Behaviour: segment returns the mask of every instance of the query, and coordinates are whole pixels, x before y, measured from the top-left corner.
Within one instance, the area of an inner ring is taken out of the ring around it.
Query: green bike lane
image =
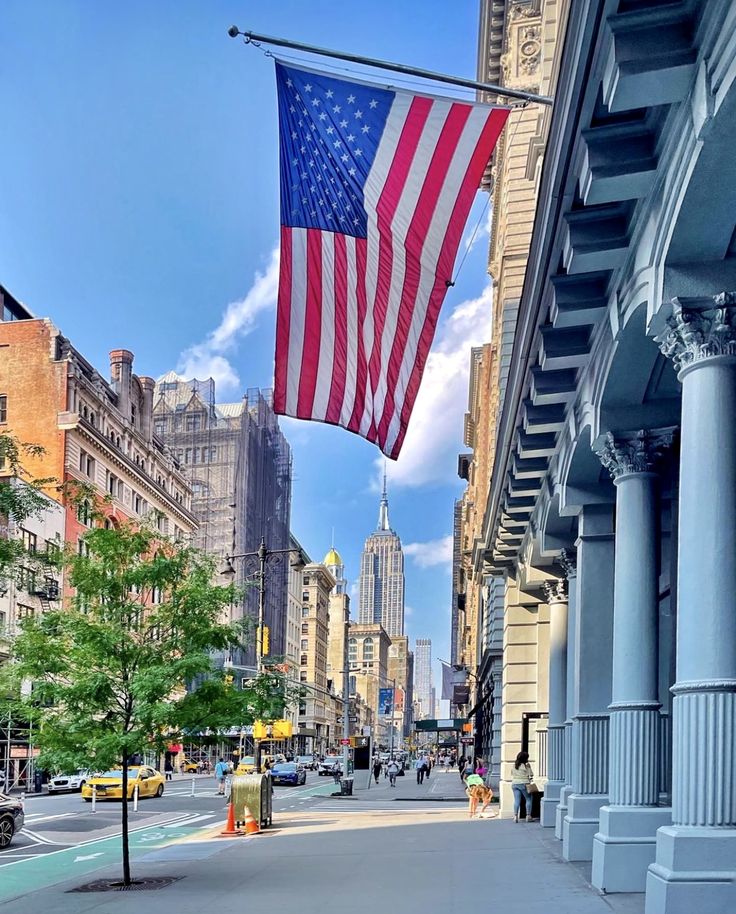
[[[121,864],[121,835],[95,839],[45,853],[32,858],[15,860],[5,863],[0,870],[0,904],[12,899],[78,876],[82,877],[104,867]],[[136,828],[130,834],[130,853],[133,861],[152,850],[162,848],[200,832],[201,821],[187,825],[186,820],[180,824],[175,820]],[[210,822],[206,827],[211,829],[214,824]]]

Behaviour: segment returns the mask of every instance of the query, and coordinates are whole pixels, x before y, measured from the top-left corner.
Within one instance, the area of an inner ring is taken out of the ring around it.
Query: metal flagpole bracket
[[[524,91],[440,73],[393,62],[327,49],[290,40],[256,33],[251,31],[243,32],[233,25],[228,30],[228,35],[233,38],[242,36],[246,44],[253,44],[258,46],[262,43],[289,48],[326,57],[331,57],[351,62],[383,69],[485,92],[505,97],[548,106],[553,105],[553,98]]]

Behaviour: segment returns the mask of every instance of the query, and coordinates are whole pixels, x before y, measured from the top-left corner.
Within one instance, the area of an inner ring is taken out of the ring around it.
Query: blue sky
[[[5,36],[0,72],[3,141],[0,145],[0,281],[39,315],[50,317],[94,364],[105,370],[108,350],[122,346],[134,352],[137,373],[157,376],[170,369],[218,378],[218,400],[235,400],[247,387],[272,386],[278,204],[276,104],[273,60],[225,34],[230,25],[467,76],[475,75],[478,0],[375,0],[370,4],[332,0],[210,3],[185,0],[107,4],[84,0],[4,0],[0,7],[0,32]],[[448,655],[452,504],[463,488],[456,475],[456,454],[461,451],[470,347],[488,339],[491,298],[485,268],[487,244],[485,196],[479,193],[465,236],[481,225],[454,288],[449,292],[402,457],[388,468],[391,522],[407,548],[406,575],[407,630],[411,637],[432,637],[435,657]],[[376,448],[340,429],[286,419],[283,425],[294,450],[293,529],[314,559],[321,560],[333,537],[354,582],[363,541],[376,524],[382,460]]]

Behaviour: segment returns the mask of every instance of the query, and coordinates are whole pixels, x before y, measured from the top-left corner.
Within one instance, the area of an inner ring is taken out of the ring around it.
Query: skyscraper
[[[434,703],[432,698],[431,649],[431,639],[417,638],[414,657],[414,700],[419,703],[419,712],[422,719],[431,718],[434,713]]]
[[[404,560],[400,537],[390,528],[385,472],[379,514],[377,530],[366,539],[361,562],[359,616],[360,625],[381,624],[389,636],[403,635],[404,629]]]

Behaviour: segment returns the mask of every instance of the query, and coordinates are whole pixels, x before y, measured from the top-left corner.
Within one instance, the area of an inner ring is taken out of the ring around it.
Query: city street
[[[0,879],[0,910],[15,914],[141,911],[156,903],[172,906],[181,914],[193,914],[213,905],[226,912],[247,908],[266,911],[299,910],[300,914],[320,914],[349,908],[355,914],[362,914],[400,904],[409,912],[443,911],[451,914],[491,901],[499,911],[512,910],[511,904],[522,902],[526,914],[544,914],[555,909],[571,914],[642,914],[642,896],[602,897],[591,889],[582,868],[560,867],[553,840],[540,828],[497,819],[495,805],[489,819],[468,821],[466,803],[456,771],[436,771],[419,787],[410,770],[392,789],[384,779],[352,799],[330,798],[333,787],[312,776],[306,789],[277,789],[273,828],[251,838],[218,839],[225,812],[210,786],[198,788],[195,797],[169,795],[166,811],[137,822],[133,842],[133,878],[175,876],[174,883],[142,898],[136,893],[79,894],[72,889],[98,877],[114,878],[119,864],[119,840],[101,837],[40,859],[17,858],[14,865],[4,867]],[[33,833],[59,838],[49,818]],[[90,817],[64,822],[65,829]],[[58,801],[39,801],[49,808]]]
[[[5,901],[33,888],[52,884],[73,874],[85,875],[120,860],[120,803],[115,801],[97,802],[95,811],[76,793],[52,796],[28,795],[25,806],[25,826],[7,850],[0,852],[0,901]],[[167,783],[163,797],[141,800],[137,812],[129,805],[132,855],[134,859],[152,848],[158,848],[221,824],[226,817],[226,805],[217,792],[214,777],[203,775],[178,777]],[[275,787],[273,805],[275,816],[299,808],[308,808],[321,795],[328,795],[336,789],[333,782],[310,772],[305,787]]]

